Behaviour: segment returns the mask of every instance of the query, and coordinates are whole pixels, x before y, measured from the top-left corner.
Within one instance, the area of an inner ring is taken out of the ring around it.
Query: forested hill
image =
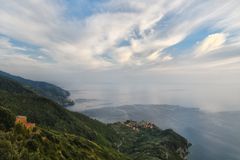
[[[30,130],[26,128],[21,124],[15,124],[15,115],[9,110],[5,108],[0,106],[0,159],[3,160],[131,160],[128,156],[121,153],[113,149],[113,148],[100,145],[83,137],[79,136],[69,133],[58,131],[53,130],[50,128],[43,128],[38,126]]]
[[[71,94],[67,91],[55,85],[49,83],[38,81],[29,80],[18,76],[12,75],[8,73],[1,71],[0,72],[0,77],[6,78],[12,80],[13,80],[19,83],[30,90],[41,96],[45,97],[54,101],[59,104],[64,106],[73,105],[74,102],[68,98],[70,95]]]
[[[110,145],[112,139],[116,138],[117,136],[114,137],[115,133],[111,128],[104,124],[96,120],[91,119],[83,114],[72,112],[68,110],[54,102],[44,97],[39,96],[27,88],[23,87],[22,85],[17,82],[0,77],[0,83],[1,81],[0,90],[0,105],[11,110],[15,115],[23,115],[27,116],[30,121],[36,123],[42,127],[49,127],[56,130],[67,132],[82,136],[86,138],[103,144]],[[14,91],[16,87],[16,92]]]
[[[62,159],[105,160],[118,160],[132,159],[141,160],[142,153],[140,153],[138,149],[146,149],[147,152],[144,152],[144,156],[148,157],[149,160],[168,159],[173,156],[180,160],[182,160],[183,156],[181,150],[187,150],[188,146],[188,142],[182,137],[174,132],[164,132],[159,129],[148,129],[143,132],[134,132],[120,125],[108,125],[92,119],[80,113],[71,112],[60,105],[45,97],[40,96],[24,85],[8,78],[0,76],[0,104],[1,108],[0,113],[0,159],[6,159],[9,155],[11,159],[25,159],[23,157],[30,159],[34,159],[33,157],[38,157],[36,159]],[[18,126],[14,125],[14,117],[18,115],[23,115],[27,117],[29,122],[36,123],[36,128],[34,132],[30,132]],[[156,145],[151,141],[148,140],[155,137]],[[125,139],[131,139],[127,144]],[[135,135],[137,136],[133,139],[130,137]],[[1,158],[4,154],[6,158]],[[152,154],[152,156],[148,156],[146,155]],[[152,144],[156,147],[151,147]],[[7,155],[3,153],[9,153]]]

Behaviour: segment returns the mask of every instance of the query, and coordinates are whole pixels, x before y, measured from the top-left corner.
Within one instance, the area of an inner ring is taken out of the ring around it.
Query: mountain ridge
[[[53,84],[41,81],[35,81],[27,79],[4,72],[0,70],[0,76],[8,79],[13,80],[21,84],[30,90],[41,96],[45,97],[52,100],[61,105],[66,106],[73,105],[74,103],[73,101],[69,99],[70,93],[70,92],[61,88],[60,87]]]

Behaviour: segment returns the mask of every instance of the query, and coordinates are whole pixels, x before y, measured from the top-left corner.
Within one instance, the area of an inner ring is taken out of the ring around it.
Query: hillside
[[[67,91],[55,85],[49,83],[37,81],[29,80],[18,76],[12,75],[8,73],[1,71],[0,72],[0,77],[6,78],[12,80],[13,80],[19,83],[25,87],[39,95],[52,100],[59,104],[64,106],[73,105],[74,102],[68,98],[70,95],[71,94]]]
[[[123,123],[119,122],[110,125],[114,128],[114,130],[121,136],[121,142],[118,146],[118,150],[129,155],[135,160],[153,160],[157,159],[166,160],[180,160],[185,159],[188,154],[188,148],[190,145],[185,138],[182,137],[170,129],[162,130],[157,127],[153,124],[148,122],[143,122],[145,121],[139,122],[129,120]]]
[[[17,82],[5,79],[0,77],[1,86],[5,86],[0,89],[0,105],[5,107],[9,109],[16,115],[24,115],[28,117],[30,121],[36,123],[40,126],[45,127],[49,127],[56,130],[61,131],[68,132],[74,134],[83,136],[88,139],[101,143],[105,145],[111,145],[111,141],[114,139],[117,139],[115,135],[113,130],[106,125],[98,121],[92,119],[82,114],[69,111],[48,99],[39,96],[18,84]],[[17,92],[13,92],[14,88],[17,88]]]
[[[86,160],[91,159],[97,160],[120,159],[127,159],[123,154],[131,156],[128,158],[132,158],[138,160],[145,159],[147,158],[141,158],[143,154],[139,151],[143,149],[148,150],[151,155],[146,157],[150,160],[161,159],[164,157],[160,157],[158,152],[169,155],[169,157],[176,157],[180,160],[184,158],[177,151],[180,145],[186,147],[188,143],[185,139],[173,132],[166,132],[164,136],[162,131],[160,129],[148,130],[149,129],[140,132],[150,138],[145,138],[141,136],[143,134],[136,134],[130,130],[126,129],[125,126],[114,124],[105,124],[79,113],[72,112],[52,101],[44,97],[40,96],[28,88],[13,80],[0,76],[0,106],[2,106],[14,115],[22,115],[27,116],[29,121],[37,124],[38,138],[34,139],[36,134],[16,135],[16,126],[12,126],[9,130],[5,130],[1,131],[0,140],[0,150],[6,148],[2,146],[7,145],[13,147],[13,152],[19,154],[19,156],[24,152],[32,152],[30,148],[25,147],[25,146],[29,140],[34,141],[35,147],[34,155],[39,156],[43,159],[52,159],[51,156],[55,157],[62,156],[64,152],[70,157],[63,156],[67,159],[79,159],[79,156]],[[54,138],[46,138],[51,141],[47,144],[40,139],[45,139],[46,134]],[[167,142],[170,145],[163,148],[161,142]],[[46,145],[50,147],[47,151],[43,150]],[[158,142],[153,148],[153,141]],[[169,137],[168,141],[164,141],[165,137]],[[4,117],[0,122],[0,123],[5,121]],[[175,148],[171,148],[171,146],[176,146]]]
[[[98,160],[102,159],[117,160],[130,160],[128,157],[110,148],[105,147],[101,146],[82,137],[67,133],[54,131],[54,130],[37,127],[32,130],[27,130],[22,124],[12,125],[8,124],[14,124],[15,117],[11,112],[7,110],[0,106],[0,115],[6,117],[4,122],[0,120],[0,126],[5,126],[5,128],[0,128],[0,160],[10,160],[14,159],[19,160],[41,160],[45,159],[58,160],[60,159],[65,160],[71,160],[75,159],[84,160]]]

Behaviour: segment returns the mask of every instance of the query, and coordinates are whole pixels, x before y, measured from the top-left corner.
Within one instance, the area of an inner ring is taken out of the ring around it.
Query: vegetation
[[[15,117],[9,110],[4,108],[0,106],[0,130],[8,130],[14,126],[15,121]]]
[[[80,113],[71,112],[60,105],[36,93],[27,87],[11,79],[0,76],[0,107],[0,122],[0,160],[24,159],[72,159],[95,160],[117,160],[134,159],[139,160],[144,159],[148,160],[163,159],[167,157],[178,160],[182,159],[179,148],[185,149],[187,142],[185,139],[170,130],[162,131],[154,126],[154,128],[142,128],[138,126],[138,132],[125,124],[118,123],[107,125],[92,119]],[[37,127],[30,131],[20,124],[15,125],[15,115],[22,115],[27,116],[29,122],[36,123]]]
[[[23,115],[27,116],[29,121],[37,124],[42,127],[56,129],[54,130],[62,131],[82,136],[98,143],[110,146],[112,145],[111,141],[117,141],[117,137],[114,130],[106,125],[98,121],[92,119],[82,114],[69,111],[48,99],[39,96],[34,93],[29,93],[27,89],[23,87],[19,84],[13,81],[8,81],[8,83],[2,84],[8,89],[0,90],[0,105],[4,106],[10,110],[16,115]],[[19,92],[12,92],[11,86],[17,87]],[[0,81],[3,82],[2,78],[0,76]]]
[[[54,131],[53,130],[40,128],[39,127],[35,128],[31,131],[27,130],[23,125],[18,124],[10,130],[6,132],[0,131],[0,160],[13,160],[11,159],[20,160],[60,160],[58,159],[67,160],[75,159],[82,160],[130,160],[127,157],[113,149],[97,145],[97,144],[86,139],[72,134]]]
[[[159,160],[157,159],[166,160],[180,160],[184,159],[187,154],[187,150],[189,145],[186,139],[177,134],[173,131],[169,129],[167,130],[161,130],[153,124],[145,122],[127,121],[123,123],[118,122],[110,125],[117,131],[122,140],[118,146],[118,150],[129,155],[135,160]]]
[[[22,78],[22,77],[12,75],[2,71],[0,71],[0,75],[1,77],[9,79],[15,81],[19,83],[30,90],[43,97],[50,99],[59,104],[65,106],[73,105],[74,103],[72,100],[68,99],[68,98],[70,94],[69,92],[55,85],[49,83],[37,81],[34,81]]]

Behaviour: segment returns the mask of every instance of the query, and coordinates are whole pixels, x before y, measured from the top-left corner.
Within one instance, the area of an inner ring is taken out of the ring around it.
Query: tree
[[[4,130],[7,129],[7,130],[13,127],[14,127],[15,123],[15,117],[11,111],[5,108],[0,106],[0,129]]]
[[[38,145],[37,141],[33,139],[28,139],[30,140],[27,140],[26,146],[30,152],[31,150],[32,152],[37,151],[38,147]]]

